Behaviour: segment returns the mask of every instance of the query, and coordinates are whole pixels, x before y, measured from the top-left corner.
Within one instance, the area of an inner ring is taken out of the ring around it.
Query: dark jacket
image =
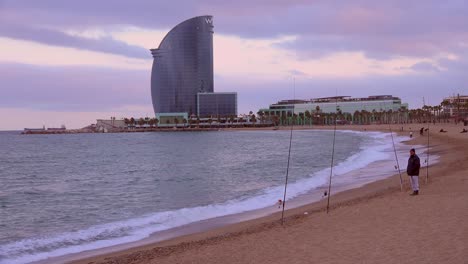
[[[420,161],[419,157],[415,154],[413,155],[411,155],[408,161],[407,170],[407,174],[410,176],[419,176],[420,166]]]

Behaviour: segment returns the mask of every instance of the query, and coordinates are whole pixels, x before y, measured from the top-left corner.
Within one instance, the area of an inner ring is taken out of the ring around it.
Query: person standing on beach
[[[414,148],[410,150],[410,156],[408,160],[407,171],[408,176],[410,177],[410,181],[413,192],[411,195],[418,195],[419,193],[419,179],[420,163],[420,159],[416,154]]]
[[[279,209],[280,207],[281,209],[282,204],[283,206],[283,202],[280,198],[277,203]]]

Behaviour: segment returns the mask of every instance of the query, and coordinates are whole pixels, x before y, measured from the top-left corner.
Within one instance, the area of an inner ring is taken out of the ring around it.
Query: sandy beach
[[[75,264],[122,263],[468,263],[468,134],[458,133],[464,128],[460,125],[446,124],[431,125],[431,153],[440,156],[440,161],[429,168],[429,179],[426,184],[426,168],[422,169],[420,179],[421,190],[419,196],[409,196],[410,191],[407,176],[403,173],[404,191],[400,192],[399,175],[365,185],[365,186],[335,194],[332,189],[330,214],[325,213],[326,200],[287,210],[284,227],[280,222],[280,213],[211,230],[164,241],[71,262]],[[402,125],[395,125],[392,129],[403,135],[408,135],[411,126],[415,138],[408,143],[412,145],[427,145],[427,136],[420,137],[418,131],[425,124],[404,125],[404,131],[400,132]],[[389,132],[388,125],[371,125],[369,126],[341,126],[337,129]],[[333,129],[329,126],[313,128],[316,129]],[[448,133],[439,133],[441,127]],[[297,127],[297,129],[307,129],[307,127]],[[401,168],[406,168],[406,164],[401,164]],[[422,163],[426,157],[421,157]]]

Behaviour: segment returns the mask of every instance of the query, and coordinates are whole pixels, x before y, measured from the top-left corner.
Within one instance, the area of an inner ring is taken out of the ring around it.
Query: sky
[[[161,40],[175,25],[194,16],[214,15],[214,88],[216,92],[237,92],[239,113],[255,112],[280,100],[293,98],[308,99],[318,97],[341,95],[364,97],[371,95],[390,94],[401,98],[413,108],[422,107],[424,98],[426,104],[437,105],[446,97],[459,93],[468,95],[468,1],[456,0],[438,1],[426,0],[399,1],[349,0],[239,0],[235,1],[187,0],[160,1],[156,0],[71,1],[53,0],[0,0],[0,130],[22,129],[26,127],[57,127],[64,124],[69,128],[78,128],[94,123],[97,118],[153,116],[150,85],[152,58],[149,49],[158,47]]]

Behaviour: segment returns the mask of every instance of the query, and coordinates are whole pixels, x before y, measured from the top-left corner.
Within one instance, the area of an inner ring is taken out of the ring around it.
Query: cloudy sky
[[[380,94],[392,94],[400,97],[412,107],[421,107],[423,95],[430,105],[439,104],[443,97],[457,93],[468,94],[468,1],[448,0],[377,1],[371,0],[342,1],[326,0],[256,0],[218,1],[213,0],[173,1],[148,0],[78,1],[48,0],[0,0],[0,130],[33,127],[66,125],[72,128],[83,127],[98,118],[153,115],[150,94],[150,79],[152,59],[149,49],[157,47],[164,36],[173,26],[193,16],[214,15],[215,91],[238,91],[240,113],[257,110],[279,100],[293,97],[293,77],[296,81],[295,97],[303,99],[341,94],[357,97]]]

